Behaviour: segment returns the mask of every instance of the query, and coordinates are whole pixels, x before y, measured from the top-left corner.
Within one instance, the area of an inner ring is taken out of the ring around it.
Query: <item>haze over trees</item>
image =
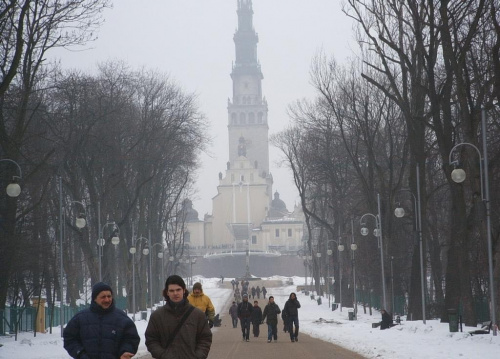
[[[290,104],[291,126],[272,138],[293,175],[306,219],[306,244],[302,254],[323,253],[305,260],[318,284],[342,273],[342,303],[352,305],[353,267],[356,263],[357,288],[381,296],[381,260],[375,236],[359,236],[360,218],[365,213],[379,214],[376,194],[380,194],[387,292],[408,300],[408,312],[413,319],[422,319],[419,244],[413,198],[407,189],[416,195],[418,165],[421,200],[427,316],[446,319],[446,309],[461,308],[466,325],[477,325],[475,304],[488,302],[489,284],[484,200],[482,200],[480,158],[473,148],[462,146],[455,155],[468,177],[460,185],[451,180],[450,152],[457,143],[470,143],[482,150],[481,108],[486,112],[496,309],[500,315],[500,167],[500,0],[453,1],[345,0],[344,13],[356,22],[355,36],[360,46],[359,56],[345,67],[321,52],[312,61],[311,80],[318,97]],[[97,72],[63,71],[55,64],[46,63],[47,53],[55,47],[71,48],[91,42],[97,35],[103,12],[112,3],[108,0],[4,0],[0,4],[0,159],[12,159],[22,167],[22,195],[13,199],[0,190],[0,307],[29,305],[29,298],[44,293],[50,305],[60,299],[74,306],[87,278],[98,281],[100,263],[103,279],[131,293],[133,269],[137,278],[147,278],[146,262],[140,259],[144,247],[155,253],[167,242],[166,255],[179,258],[184,250],[184,201],[192,191],[198,156],[209,144],[205,129],[206,123],[193,94],[184,92],[169,76],[146,69],[135,70],[118,61],[99,64]],[[4,189],[19,170],[10,161],[0,162],[0,187]],[[138,307],[146,308],[146,280],[137,281]],[[82,229],[75,227],[75,220],[83,211],[88,224]],[[398,203],[407,211],[405,218],[395,218],[393,212]],[[105,241],[100,261],[97,243],[100,233]],[[65,284],[60,282],[60,257],[62,253]],[[375,228],[374,218],[366,218],[367,228]],[[354,263],[349,244],[357,243]],[[120,243],[112,246],[111,238],[119,233]],[[62,284],[67,298],[58,298]],[[337,253],[338,244],[345,245],[345,252]],[[160,290],[153,289],[154,298],[161,298]],[[129,254],[129,247],[137,247],[136,255]],[[333,290],[340,295],[338,279]]]
[[[62,71],[57,65],[46,63],[47,52],[56,47],[83,45],[94,39],[102,18],[102,11],[111,5],[109,0],[47,1],[2,1],[0,12],[1,45],[0,56],[0,159],[9,159],[17,162],[22,170],[22,194],[15,198],[8,197],[3,189],[0,194],[0,307],[29,305],[30,298],[43,292],[49,304],[60,299],[74,306],[88,277],[94,282],[99,281],[99,262],[102,263],[102,279],[132,293],[132,256],[129,247],[137,246],[136,269],[138,278],[146,278],[145,260],[141,260],[141,250],[148,247],[154,255],[165,250],[166,255],[181,255],[183,250],[183,200],[193,191],[192,186],[198,158],[209,142],[205,130],[206,122],[197,105],[195,95],[185,92],[167,75],[145,69],[134,70],[119,62],[101,63],[96,73],[88,74],[76,70]],[[1,161],[0,187],[5,188],[13,176],[19,176],[18,169],[11,161]],[[60,257],[64,258],[63,263],[65,298],[60,298]],[[87,225],[82,229],[75,227],[75,218],[85,214]],[[100,261],[97,241],[100,233],[105,240]],[[112,246],[110,238],[119,233],[120,243]],[[139,293],[145,290],[144,280],[137,283]],[[138,305],[145,308],[145,295],[141,295]],[[155,286],[153,291],[158,299],[162,296]]]
[[[386,284],[388,293],[393,290],[396,297],[408,295],[408,313],[415,319],[422,319],[419,248],[418,234],[415,227],[414,199],[410,193],[417,194],[417,166],[419,167],[421,200],[427,316],[446,318],[448,308],[462,309],[465,325],[477,325],[475,304],[489,300],[489,283],[485,212],[481,189],[479,155],[471,146],[461,146],[456,155],[467,174],[467,180],[459,185],[451,180],[450,150],[458,143],[470,143],[482,150],[481,109],[485,109],[489,158],[490,190],[496,309],[499,314],[500,272],[499,172],[500,27],[500,2],[493,0],[467,1],[371,1],[347,0],[344,13],[355,21],[360,55],[347,66],[339,66],[334,59],[319,53],[311,65],[311,81],[318,95],[314,101],[300,101],[289,107],[293,125],[273,138],[273,143],[282,150],[284,161],[292,170],[309,228],[308,252],[314,252],[321,248],[337,249],[337,245],[328,244],[332,239],[348,245],[351,241],[351,218],[354,224],[358,286],[381,295],[380,257],[374,237],[364,238],[359,235],[359,218],[366,213],[378,214],[377,193],[381,198],[386,278],[394,281],[394,289]],[[350,253],[339,269],[344,273],[344,293],[352,296]],[[324,258],[313,257],[312,265],[316,279],[326,274]],[[395,219],[393,212],[399,202],[408,215],[401,219]],[[391,274],[388,258],[393,258],[393,278]],[[375,228],[374,220],[367,219],[368,227]]]

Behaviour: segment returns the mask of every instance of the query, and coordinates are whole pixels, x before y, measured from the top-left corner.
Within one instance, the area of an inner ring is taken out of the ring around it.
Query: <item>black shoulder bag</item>
[[[180,329],[186,320],[195,308],[194,306],[191,306],[183,316],[172,334],[168,340],[164,349],[166,350],[171,344],[175,338]]]

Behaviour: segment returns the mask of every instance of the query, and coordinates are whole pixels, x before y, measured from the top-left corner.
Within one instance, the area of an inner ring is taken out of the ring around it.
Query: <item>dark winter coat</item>
[[[264,309],[262,321],[266,320],[267,317],[267,323],[270,324],[277,324],[278,322],[278,316],[281,312],[280,308],[279,307],[276,303],[268,303]]]
[[[252,324],[256,325],[261,324],[262,320],[262,309],[258,306],[254,306],[253,309],[251,316],[251,320]]]
[[[286,313],[287,317],[298,317],[298,308],[302,307],[301,306],[299,301],[298,301],[295,296],[295,299],[291,299],[293,292],[290,296],[289,300],[285,303],[284,310]]]
[[[232,319],[237,319],[238,317],[238,308],[236,304],[235,304],[231,306],[229,310],[229,314],[230,314]]]
[[[162,307],[158,309],[151,315],[145,334],[145,344],[152,357],[158,359],[175,359],[179,358],[188,359],[198,359],[207,358],[209,353],[212,341],[212,335],[205,314],[200,310],[195,308],[187,318],[169,347],[165,349],[168,339],[174,331],[178,323],[187,310],[192,306],[186,301],[176,307],[172,306],[169,301]]]
[[[387,329],[391,327],[393,323],[393,321],[392,317],[388,312],[384,311],[382,313],[382,319],[380,329]]]
[[[114,302],[109,308],[104,309],[94,301],[92,301],[90,308],[79,312],[69,321],[63,333],[64,343],[64,347],[70,356],[74,358],[87,359],[118,359],[124,352],[136,353],[140,342],[140,338],[134,323],[122,310],[115,308]]]
[[[238,304],[238,317],[239,319],[246,318],[251,318],[251,315],[253,311],[253,306],[250,302],[246,301],[242,301],[242,302]]]

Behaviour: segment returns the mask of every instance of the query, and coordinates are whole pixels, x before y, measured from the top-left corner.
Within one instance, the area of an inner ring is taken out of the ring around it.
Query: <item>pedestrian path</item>
[[[292,343],[288,334],[282,331],[283,326],[281,320],[278,325],[278,342],[267,343],[267,324],[260,325],[260,336],[257,338],[253,337],[251,329],[250,334],[250,341],[246,342],[242,341],[242,334],[240,326],[236,328],[232,327],[231,319],[228,313],[230,304],[232,303],[232,299],[220,310],[222,321],[222,326],[213,329],[213,341],[210,353],[208,359],[253,359],[257,358],[262,359],[270,358],[277,359],[281,358],[294,359],[301,359],[305,358],[318,359],[326,358],[347,359],[360,359],[364,358],[363,356],[322,340],[316,339],[302,333],[299,336],[299,342]],[[265,304],[262,298],[258,301],[263,309]],[[264,282],[267,287],[272,287],[274,283]]]
[[[331,343],[320,340],[301,333],[299,335],[299,341],[292,343],[288,334],[283,332],[283,324],[280,319],[278,326],[278,338],[277,342],[267,343],[267,324],[260,325],[260,336],[256,339],[250,329],[250,342],[242,341],[242,333],[239,324],[237,328],[233,328],[231,319],[228,312],[233,300],[231,296],[223,308],[217,310],[222,320],[222,327],[212,328],[213,334],[213,340],[208,359],[279,359],[283,358],[290,359],[329,359],[333,358],[338,359],[364,359],[364,357],[358,354]],[[268,288],[283,286],[281,281],[260,281],[258,282],[253,282],[252,285],[264,285]],[[258,302],[263,309],[268,300],[261,297]],[[224,283],[220,283],[220,287],[228,288],[232,288],[229,282],[224,281]],[[152,359],[149,353],[139,357],[142,359]]]

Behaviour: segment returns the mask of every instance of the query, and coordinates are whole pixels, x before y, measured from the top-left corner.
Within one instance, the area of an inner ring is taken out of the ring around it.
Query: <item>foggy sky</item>
[[[59,59],[63,68],[76,68],[88,72],[94,71],[96,63],[111,60],[122,60],[134,69],[142,67],[167,73],[185,92],[197,94],[200,111],[207,117],[213,142],[210,153],[202,156],[203,167],[198,171],[197,196],[191,199],[202,220],[204,213],[212,213],[211,200],[217,193],[218,172],[224,173],[228,159],[227,100],[232,96],[232,83],[230,74],[235,56],[233,36],[237,26],[237,0],[114,0],[114,8],[104,13],[105,22],[99,31],[99,37],[97,41],[88,45],[85,51],[56,50],[50,54],[51,59]],[[353,40],[352,23],[341,11],[341,0],[253,0],[254,27],[259,36],[257,52],[264,76],[262,87],[269,106],[269,135],[279,132],[290,122],[285,110],[290,103],[303,98],[314,99],[314,92],[309,82],[310,59],[321,50],[328,55],[334,55],[339,62],[345,62],[356,46]],[[270,147],[270,169],[274,179],[273,191],[277,190],[290,211],[298,200],[291,173],[286,169],[277,167],[276,162],[280,156],[278,150]]]

